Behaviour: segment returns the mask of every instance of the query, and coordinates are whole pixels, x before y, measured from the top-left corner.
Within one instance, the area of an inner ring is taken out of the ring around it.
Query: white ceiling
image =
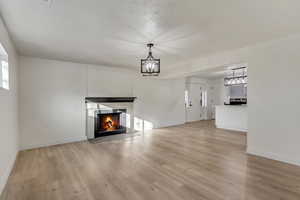
[[[230,69],[230,68],[226,66],[221,66],[223,67],[219,67],[208,69],[202,70],[198,72],[197,72],[190,76],[190,77],[194,77],[199,78],[212,80],[215,79],[224,78]]]
[[[227,66],[223,66],[212,68],[201,70],[190,75],[190,77],[195,77],[199,78],[208,79],[210,80],[223,78],[227,76],[232,74],[232,69],[234,69],[242,67],[248,67],[247,63],[235,63],[237,64],[232,64]]]
[[[249,1],[237,0],[228,0],[224,1],[216,0],[83,0],[53,0],[49,3],[45,0],[0,0],[0,11],[5,22],[20,54],[44,58],[55,59],[77,62],[132,68],[138,70],[141,58],[147,55],[146,42],[154,42],[155,46],[153,51],[154,57],[160,57],[162,71],[179,63],[217,52],[229,50],[280,37],[300,31],[299,21],[300,17],[300,0],[253,0]]]

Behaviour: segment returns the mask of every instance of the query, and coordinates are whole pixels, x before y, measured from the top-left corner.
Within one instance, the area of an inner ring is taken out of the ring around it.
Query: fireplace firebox
[[[94,130],[95,138],[105,136],[117,134],[125,133],[127,132],[126,125],[126,109],[113,109],[111,110],[96,110],[95,112],[94,119],[95,121],[94,126],[95,126]]]

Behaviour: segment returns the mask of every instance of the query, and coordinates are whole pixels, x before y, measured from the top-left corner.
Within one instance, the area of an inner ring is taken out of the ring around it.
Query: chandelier
[[[150,43],[146,45],[149,49],[148,57],[145,59],[141,59],[141,72],[143,75],[144,76],[158,76],[160,72],[160,59],[155,59],[152,55],[152,53],[151,48],[155,45],[152,43]]]
[[[248,81],[247,72],[247,67],[239,67],[241,68],[236,68],[231,70],[231,73],[228,74],[227,77],[224,78],[224,86],[240,85],[244,85],[246,86]]]

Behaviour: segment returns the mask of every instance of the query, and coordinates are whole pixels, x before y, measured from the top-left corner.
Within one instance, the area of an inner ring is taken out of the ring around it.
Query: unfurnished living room
[[[0,0],[0,200],[196,200],[300,200],[300,91],[300,1],[294,0],[225,0],[7,0]]]

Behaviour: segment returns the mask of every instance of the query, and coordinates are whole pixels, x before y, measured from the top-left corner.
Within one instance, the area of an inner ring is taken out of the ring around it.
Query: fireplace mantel
[[[85,100],[86,103],[92,102],[93,103],[111,103],[128,102],[135,102],[133,101],[137,98],[135,97],[86,97]]]

